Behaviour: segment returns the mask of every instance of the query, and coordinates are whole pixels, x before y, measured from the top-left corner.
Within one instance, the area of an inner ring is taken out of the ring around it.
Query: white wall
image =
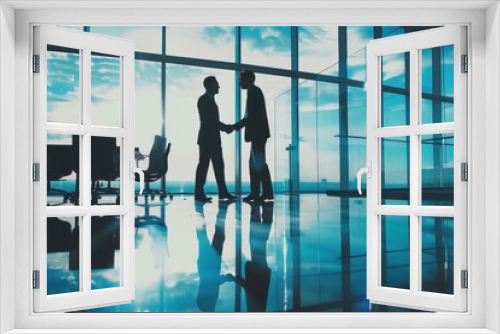
[[[14,90],[15,68],[15,11],[8,5],[0,2],[0,122],[0,270],[1,274],[0,279],[0,334],[14,327],[14,303],[15,299],[14,290],[15,283],[14,276],[14,240],[15,217],[14,213],[15,185],[14,180],[15,152],[13,142],[15,134],[14,130],[15,126]]]
[[[500,333],[500,309],[499,305],[500,295],[500,246],[498,242],[500,233],[499,223],[500,219],[500,172],[499,168],[500,158],[500,95],[498,91],[500,80],[500,22],[500,8],[498,3],[489,7],[487,11],[486,22],[486,68],[490,74],[486,78],[486,123],[485,166],[485,174],[489,176],[486,186],[486,218],[487,222],[486,239],[486,257],[495,260],[487,262],[495,265],[486,265],[486,284],[488,288],[486,295],[486,328]]]
[[[31,264],[27,260],[30,253],[31,224],[32,218],[28,209],[30,201],[27,195],[31,190],[30,171],[30,107],[28,98],[30,91],[29,71],[30,39],[29,23],[54,23],[58,22],[70,24],[86,23],[133,24],[213,24],[242,25],[265,21],[283,25],[294,24],[340,24],[344,23],[376,25],[421,22],[472,23],[472,39],[473,43],[471,81],[473,89],[472,111],[469,120],[469,130],[472,136],[471,178],[473,186],[469,194],[472,204],[469,216],[474,228],[469,230],[475,246],[470,250],[471,284],[473,288],[472,315],[460,317],[448,315],[417,320],[420,315],[411,316],[415,326],[452,327],[484,327],[485,295],[487,296],[490,327],[498,326],[499,305],[498,284],[498,253],[500,205],[499,151],[499,95],[497,90],[499,86],[498,53],[499,18],[497,7],[489,10],[488,22],[492,27],[487,27],[493,39],[488,36],[488,47],[494,47],[494,52],[484,53],[486,21],[483,10],[394,10],[373,10],[353,11],[331,10],[269,10],[265,11],[251,10],[160,10],[154,11],[136,10],[104,11],[80,10],[52,10],[16,11],[16,145],[19,149],[16,154],[16,188],[22,190],[16,194],[16,239],[20,241],[16,248],[16,274],[21,279],[16,282],[18,291],[16,307],[17,325],[27,327],[65,328],[77,326],[133,328],[143,322],[154,328],[175,327],[230,328],[265,326],[280,328],[286,325],[298,328],[307,326],[320,328],[357,326],[361,328],[397,326],[404,326],[408,320],[407,316],[381,315],[369,318],[355,314],[343,318],[326,314],[314,316],[306,315],[292,317],[282,314],[265,317],[235,315],[228,317],[219,315],[193,318],[189,315],[169,314],[167,324],[162,317],[146,317],[142,315],[116,315],[113,323],[107,323],[105,317],[90,316],[77,319],[54,316],[47,317],[29,318],[25,310],[31,309],[30,297],[31,291],[26,285],[29,281]],[[493,256],[497,263],[488,270],[493,270],[493,278],[484,278],[485,233],[488,237],[488,256]],[[488,169],[494,173],[493,177],[486,182],[485,167],[490,162],[494,164]],[[484,87],[486,74],[488,82],[489,91]],[[486,201],[486,193],[493,195]],[[485,65],[485,56],[488,63],[487,72]],[[1,225],[6,225],[2,217]]]

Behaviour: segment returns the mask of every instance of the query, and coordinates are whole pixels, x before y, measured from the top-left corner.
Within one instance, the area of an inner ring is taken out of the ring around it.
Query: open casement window
[[[367,48],[367,295],[371,303],[434,311],[466,311],[467,239],[467,192],[466,73],[466,28],[457,26],[439,28],[370,41]]]
[[[69,311],[130,302],[134,297],[134,164],[130,164],[134,159],[134,44],[128,41],[56,27],[39,26],[34,28],[33,80],[34,84],[34,203],[34,312]],[[72,284],[57,284],[62,279],[72,282]]]

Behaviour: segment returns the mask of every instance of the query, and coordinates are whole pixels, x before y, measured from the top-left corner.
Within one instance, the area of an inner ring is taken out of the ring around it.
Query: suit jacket
[[[219,113],[218,107],[214,99],[207,94],[203,94],[198,100],[197,104],[200,121],[200,126],[198,134],[197,145],[206,145],[212,147],[221,147],[221,142],[220,131],[223,131],[227,124],[220,122]]]
[[[246,142],[259,141],[264,141],[270,138],[270,132],[264,96],[261,89],[256,86],[250,86],[247,91],[246,113],[244,118],[234,125],[237,130],[238,130],[245,126],[245,131],[244,138]]]

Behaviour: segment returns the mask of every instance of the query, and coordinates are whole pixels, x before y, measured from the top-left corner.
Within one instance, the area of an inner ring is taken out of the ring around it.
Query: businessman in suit
[[[245,115],[243,119],[233,125],[234,130],[238,131],[245,127],[244,139],[251,144],[250,161],[249,160],[250,170],[250,179],[251,191],[249,195],[244,198],[245,201],[259,201],[274,200],[272,184],[269,169],[266,160],[266,143],[268,138],[270,138],[270,132],[264,96],[261,89],[255,85],[255,75],[253,71],[249,70],[244,70],[239,74],[239,79],[241,88],[247,90],[247,95]],[[262,183],[262,195],[260,195],[260,186]]]
[[[218,107],[215,101],[215,95],[219,93],[219,84],[214,76],[209,76],[204,79],[203,84],[206,91],[198,100],[197,104],[200,121],[197,143],[199,147],[199,160],[196,172],[195,191],[195,201],[207,202],[211,201],[211,197],[206,196],[204,189],[210,161],[212,162],[219,193],[219,200],[233,200],[237,197],[228,192],[226,185],[220,133],[222,130],[229,134],[233,130],[231,126],[223,123],[220,120]]]

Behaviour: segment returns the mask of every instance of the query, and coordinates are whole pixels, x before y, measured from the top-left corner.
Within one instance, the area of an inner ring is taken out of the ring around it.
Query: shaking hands
[[[223,130],[225,132],[228,134],[232,133],[234,130],[234,125],[232,125],[226,124]]]
[[[236,123],[231,125],[229,124],[225,124],[222,130],[228,134],[232,133],[234,131],[238,131],[245,125],[241,125],[240,123]]]

